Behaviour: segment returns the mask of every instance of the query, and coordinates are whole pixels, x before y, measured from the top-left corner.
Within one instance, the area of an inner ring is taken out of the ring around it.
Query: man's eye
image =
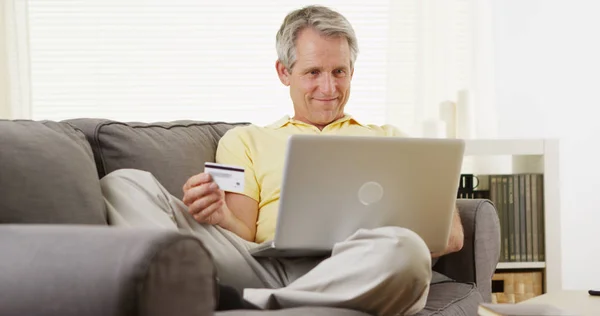
[[[336,70],[334,73],[336,76],[344,76],[346,74],[345,70],[341,69]]]
[[[309,73],[312,75],[318,75],[319,73],[319,71],[318,70],[314,70]]]

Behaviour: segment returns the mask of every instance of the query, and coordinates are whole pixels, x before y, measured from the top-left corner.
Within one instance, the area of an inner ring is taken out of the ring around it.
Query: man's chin
[[[326,111],[313,116],[313,121],[315,124],[325,126],[343,117],[343,113],[339,113],[338,111]]]

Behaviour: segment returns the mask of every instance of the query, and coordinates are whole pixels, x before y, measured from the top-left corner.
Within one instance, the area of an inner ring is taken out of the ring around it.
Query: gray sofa
[[[229,129],[239,124],[212,122],[180,121],[160,124],[128,123],[91,119],[78,119],[60,122],[44,121],[0,121],[0,315],[52,315],[69,316],[92,315],[213,315],[216,302],[215,271],[210,255],[199,240],[185,234],[161,230],[116,228],[108,226],[106,211],[98,180],[111,171],[123,168],[134,168],[149,171],[175,196],[182,197],[182,185],[188,177],[202,171],[204,161],[213,161],[219,138]],[[426,308],[418,315],[475,315],[478,303],[491,300],[491,280],[499,255],[499,224],[495,209],[488,200],[459,200],[458,204],[465,231],[465,245],[462,251],[441,258],[434,266],[435,270],[455,280],[432,284]],[[307,307],[276,311],[218,311],[215,315],[367,315],[354,311],[331,308]]]

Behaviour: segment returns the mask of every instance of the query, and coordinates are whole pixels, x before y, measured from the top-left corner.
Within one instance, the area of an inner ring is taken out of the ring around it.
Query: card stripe
[[[225,166],[216,165],[210,164],[206,164],[205,167],[206,168],[216,169],[232,171],[240,172],[244,172],[244,169],[242,168],[231,167]]]

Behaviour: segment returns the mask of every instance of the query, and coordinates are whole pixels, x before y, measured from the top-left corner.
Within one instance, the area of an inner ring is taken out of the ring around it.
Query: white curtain
[[[305,1],[239,0],[207,1],[185,0],[155,1],[107,0],[68,1],[60,0],[29,0],[31,45],[33,102],[33,117],[55,119],[75,117],[100,117],[129,121],[147,121],[185,119],[230,121],[247,121],[259,124],[267,124],[293,112],[288,89],[280,83],[275,71],[275,35],[286,13],[309,3]],[[347,111],[369,122],[381,123],[385,121],[386,95],[386,45],[390,14],[388,0],[373,0],[368,3],[342,0],[329,0],[322,3],[340,11],[352,22],[357,34],[361,51],[356,66],[352,94]]]
[[[9,119],[26,119],[30,118],[30,85],[29,68],[30,64],[29,57],[28,39],[27,2],[20,0],[2,0],[0,3],[0,118]]]
[[[210,2],[191,0],[28,0],[29,13],[32,97],[32,118],[61,120],[76,117],[98,117],[128,121],[160,121],[180,119],[243,121],[266,124],[292,112],[288,89],[279,83],[274,69],[276,32],[286,13],[313,2],[298,0],[281,1],[269,0],[242,1],[228,0]],[[489,0],[374,0],[370,1],[326,0],[319,3],[337,9],[348,18],[356,30],[360,49],[347,111],[363,121],[376,124],[391,123],[416,136],[421,134],[423,121],[438,116],[440,102],[457,102],[458,91],[467,91],[474,118],[473,137],[495,137],[495,115],[492,102],[493,82],[491,51],[491,18]]]
[[[494,138],[497,134],[493,89],[493,44],[491,0],[424,0],[420,1],[391,1],[391,11],[397,17],[390,21],[390,35],[388,48],[390,56],[387,92],[389,100],[401,100],[399,106],[392,105],[388,109],[387,119],[389,123],[407,128],[414,135],[421,134],[425,121],[441,119],[440,110],[442,103],[450,103],[454,109],[454,132],[445,131],[448,136],[471,138]],[[461,132],[467,123],[471,125],[469,133]],[[460,100],[459,95],[466,96],[466,100]],[[465,111],[469,115],[464,115],[456,111]],[[459,118],[469,118],[468,122]]]

